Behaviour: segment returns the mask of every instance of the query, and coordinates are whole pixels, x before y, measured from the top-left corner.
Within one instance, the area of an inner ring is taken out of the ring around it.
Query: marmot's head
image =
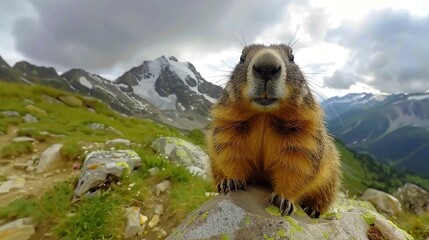
[[[266,46],[264,45],[256,44],[248,46],[243,49],[240,61],[235,67],[226,88],[231,99],[238,101],[246,101],[250,103],[253,108],[262,111],[268,111],[278,109],[282,104],[287,102],[297,104],[303,103],[312,104],[314,101],[303,74],[298,66],[294,61],[294,57],[291,47],[282,44]]]

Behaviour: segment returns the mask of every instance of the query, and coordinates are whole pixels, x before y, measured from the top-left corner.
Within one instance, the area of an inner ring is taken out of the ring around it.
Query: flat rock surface
[[[386,239],[413,239],[412,237],[395,226],[384,217],[373,210],[372,205],[366,202],[343,199],[339,199],[330,212],[317,219],[311,219],[299,208],[290,216],[281,217],[277,208],[269,205],[268,201],[272,192],[262,186],[250,186],[244,191],[233,192],[226,195],[218,195],[198,208],[183,221],[167,239],[285,239],[339,239],[374,240],[380,234]]]

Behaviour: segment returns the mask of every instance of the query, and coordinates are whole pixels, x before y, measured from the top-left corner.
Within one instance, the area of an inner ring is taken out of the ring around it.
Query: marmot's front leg
[[[336,177],[332,177],[331,181],[324,185],[319,187],[317,191],[311,192],[307,194],[299,201],[302,208],[307,215],[313,218],[318,218],[321,214],[325,213],[334,201],[336,196],[338,185],[338,181]]]

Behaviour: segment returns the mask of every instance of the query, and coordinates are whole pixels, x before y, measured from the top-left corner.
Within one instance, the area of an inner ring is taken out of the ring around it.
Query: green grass
[[[33,152],[33,147],[32,143],[28,142],[13,142],[3,146],[0,150],[0,157],[3,158],[17,157],[23,154],[28,154]]]
[[[406,212],[401,212],[397,218],[394,222],[400,228],[406,231],[411,235],[417,240],[424,240],[428,238],[429,236],[429,213],[422,213],[418,215]]]

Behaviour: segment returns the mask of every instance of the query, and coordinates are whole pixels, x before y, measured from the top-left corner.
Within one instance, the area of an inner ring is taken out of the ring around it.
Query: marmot
[[[284,44],[269,45],[254,44],[245,47],[218,102],[213,107],[211,113],[213,120],[207,139],[208,151],[211,163],[212,175],[218,191],[224,193],[245,188],[247,182],[265,182],[270,184],[273,190],[270,203],[279,207],[282,215],[290,215],[294,209],[294,204],[299,204],[310,217],[318,217],[326,211],[334,200],[340,184],[340,168],[339,155],[332,138],[327,132],[324,122],[323,111],[313,96],[305,78],[298,65],[294,63],[292,48]]]

